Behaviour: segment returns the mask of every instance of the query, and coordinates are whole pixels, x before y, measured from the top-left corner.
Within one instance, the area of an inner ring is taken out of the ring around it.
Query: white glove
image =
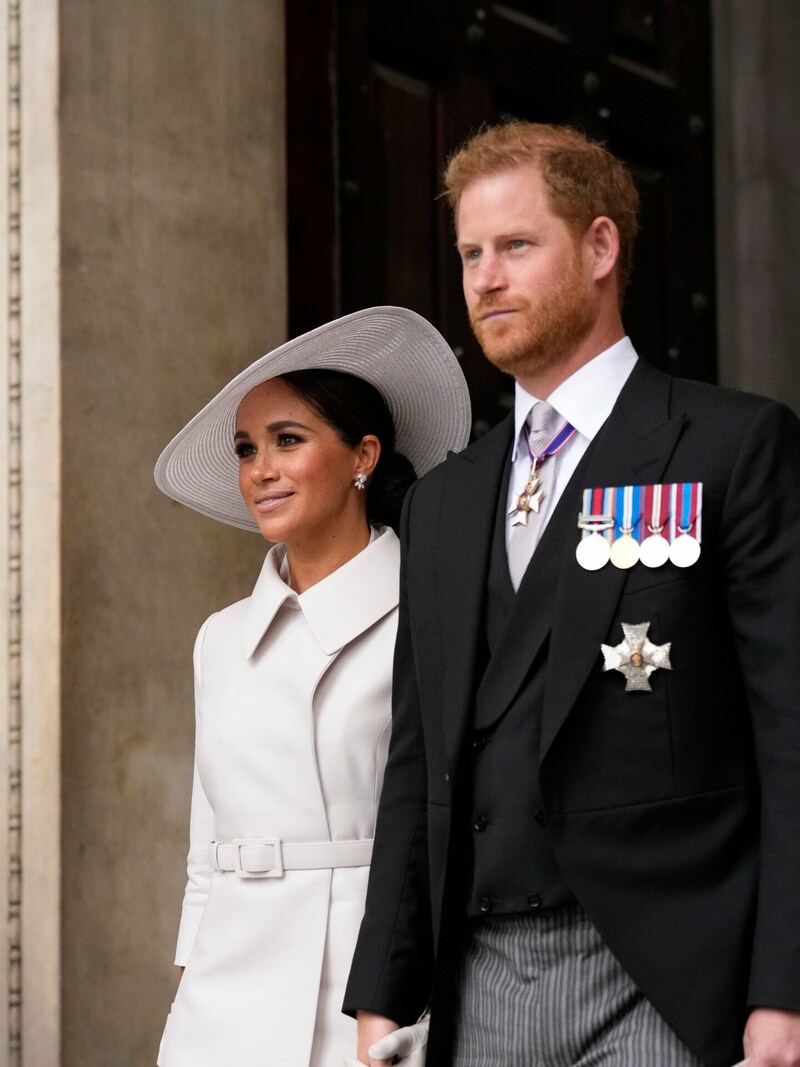
[[[369,1047],[368,1054],[371,1059],[393,1061],[406,1067],[424,1067],[430,1016],[426,1013],[417,1024],[399,1028]],[[364,1067],[360,1060],[344,1059],[344,1067]]]
[[[392,1061],[396,1056],[398,1064],[403,1064],[407,1067],[424,1067],[430,1016],[425,1014],[419,1022],[413,1025],[400,1028],[373,1044],[368,1051],[370,1058],[378,1060],[387,1060]]]

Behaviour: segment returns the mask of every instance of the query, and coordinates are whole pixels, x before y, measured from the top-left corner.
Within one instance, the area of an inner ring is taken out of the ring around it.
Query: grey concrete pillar
[[[152,1064],[178,975],[171,963],[183,885],[193,741],[191,649],[202,618],[249,591],[266,548],[259,538],[218,525],[164,499],[152,484],[152,465],[163,444],[235,372],[286,336],[283,0],[136,0],[0,0],[0,462],[7,473],[0,481],[0,903],[0,1067],[100,1067]]]
[[[716,151],[719,339],[721,382],[780,398],[800,412],[800,279],[796,251],[800,243],[800,96],[800,4],[795,0],[713,0]]]

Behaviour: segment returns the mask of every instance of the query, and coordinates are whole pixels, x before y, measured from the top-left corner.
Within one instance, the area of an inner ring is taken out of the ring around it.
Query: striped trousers
[[[465,938],[460,962],[453,1067],[703,1067],[700,1062],[670,1029],[613,956],[579,906],[573,905],[534,915],[496,916],[472,922]]]

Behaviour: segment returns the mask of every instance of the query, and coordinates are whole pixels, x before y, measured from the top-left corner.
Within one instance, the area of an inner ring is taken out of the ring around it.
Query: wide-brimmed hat
[[[405,308],[386,306],[362,310],[325,324],[266,353],[229,382],[169,443],[157,461],[154,477],[159,488],[171,498],[213,518],[247,530],[259,530],[245,505],[238,490],[238,461],[234,449],[235,418],[240,403],[251,389],[263,382],[291,371],[318,368],[333,369],[355,375],[375,385],[387,403],[394,421],[396,450],[408,458],[419,477],[444,459],[449,450],[459,450],[467,444],[471,419],[469,396],[464,376],[450,347],[436,329],[421,316]]]

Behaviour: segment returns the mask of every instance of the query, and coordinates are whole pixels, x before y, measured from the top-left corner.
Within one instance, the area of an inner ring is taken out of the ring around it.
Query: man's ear
[[[590,256],[593,276],[597,282],[610,276],[616,267],[619,256],[619,233],[616,224],[608,216],[599,216],[593,220],[584,237],[584,244]]]

